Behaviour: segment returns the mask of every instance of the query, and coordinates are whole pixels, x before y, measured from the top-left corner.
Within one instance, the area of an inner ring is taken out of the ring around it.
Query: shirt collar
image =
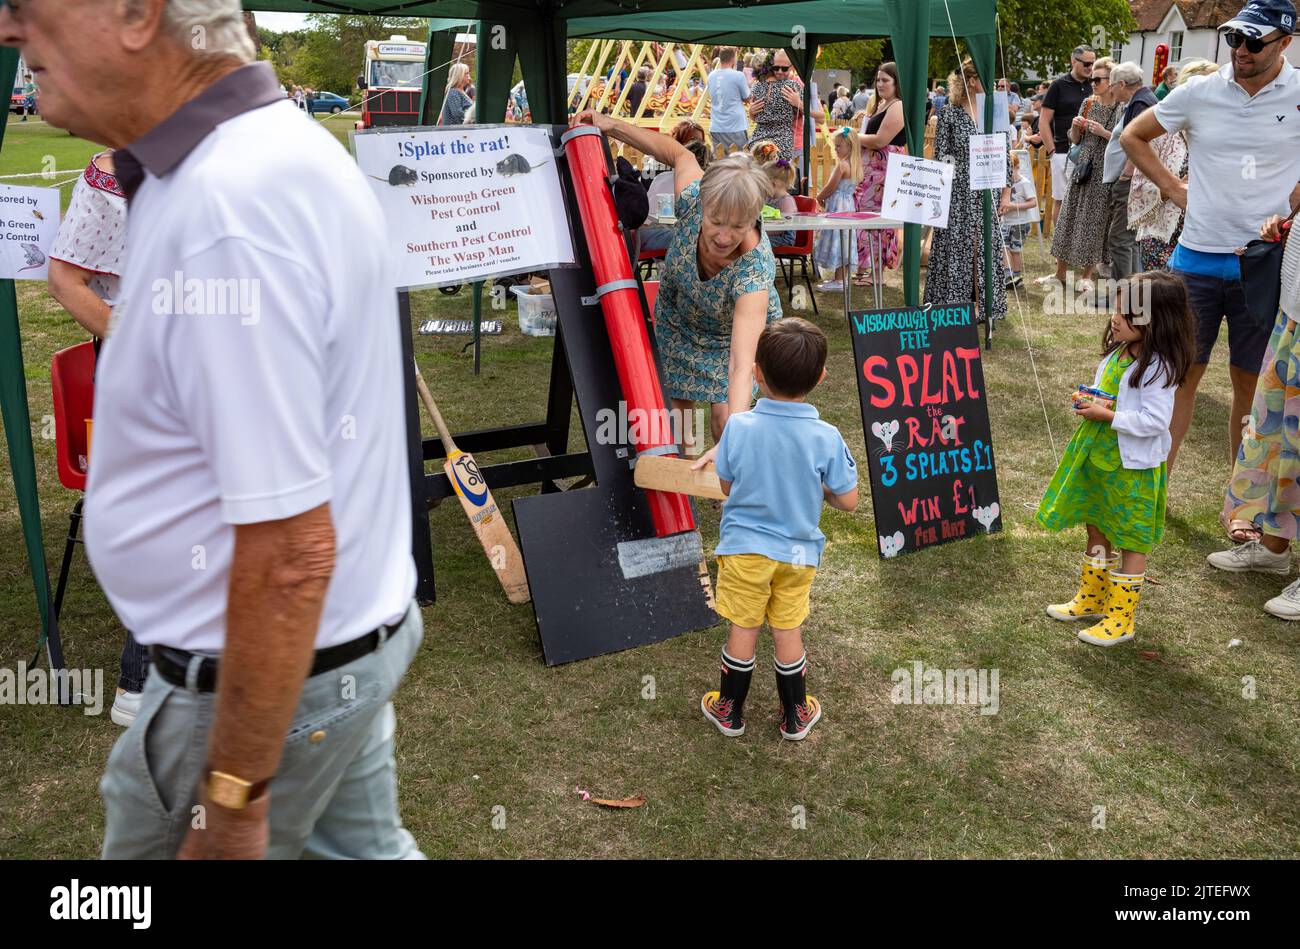
[[[1287,59],[1283,57],[1281,70],[1272,82],[1266,88],[1285,86],[1291,82],[1296,69]],[[1235,78],[1235,68],[1233,63],[1230,61],[1220,68],[1219,74],[1230,83],[1237,85]]]
[[[819,413],[815,406],[805,402],[798,402],[780,401],[767,398],[759,398],[752,411],[760,413],[777,416],[819,418]]]
[[[158,178],[172,172],[219,124],[244,113],[271,104],[284,98],[272,66],[265,61],[243,65],[222,77],[115,156],[119,181],[129,200],[143,182],[145,169]]]

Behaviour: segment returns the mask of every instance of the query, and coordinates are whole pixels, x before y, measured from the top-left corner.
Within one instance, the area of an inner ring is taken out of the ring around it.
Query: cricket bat
[[[529,602],[530,595],[521,554],[473,456],[458,449],[416,364],[415,369],[417,389],[427,412],[433,420],[446,454],[444,470],[510,602],[520,604]]]

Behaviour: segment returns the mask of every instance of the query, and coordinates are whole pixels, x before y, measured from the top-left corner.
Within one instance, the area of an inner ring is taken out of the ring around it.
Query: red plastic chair
[[[653,272],[655,262],[662,262],[666,256],[666,248],[641,250],[638,255],[637,261],[643,280],[649,277]]]
[[[88,452],[86,420],[92,417],[94,388],[95,353],[92,342],[84,342],[57,352],[52,359],[51,378],[55,424],[57,470],[60,482],[70,490],[85,491]],[[68,577],[73,552],[78,536],[84,498],[79,498],[71,512],[69,532],[58,579],[54,604],[54,616],[59,615]]]
[[[792,297],[795,261],[799,263],[802,278],[807,288],[813,304],[814,314],[818,314],[817,300],[810,280],[809,267],[813,253],[814,235],[811,230],[795,231],[795,242],[791,245],[773,247],[773,253],[786,279],[789,300],[792,305]],[[796,194],[794,198],[797,210],[803,212],[814,212],[818,209],[816,199]]]
[[[643,282],[643,288],[647,304],[650,321],[653,327],[656,301],[660,283],[658,280],[647,280]]]

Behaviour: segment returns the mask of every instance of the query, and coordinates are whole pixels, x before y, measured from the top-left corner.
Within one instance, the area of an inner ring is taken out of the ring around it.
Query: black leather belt
[[[387,626],[380,627],[356,639],[317,651],[308,676],[313,677],[340,667],[372,653],[399,629],[403,621]],[[196,654],[185,650],[171,647],[154,645],[150,647],[151,660],[157,673],[165,680],[177,686],[188,687],[187,678],[189,667]],[[198,668],[195,686],[199,692],[215,692],[218,684],[219,656],[202,656]]]

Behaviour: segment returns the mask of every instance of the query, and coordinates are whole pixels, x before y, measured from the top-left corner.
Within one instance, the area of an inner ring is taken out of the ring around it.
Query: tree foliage
[[[1043,77],[1053,76],[1068,69],[1071,51],[1080,44],[1090,44],[1102,55],[1108,55],[1112,42],[1124,40],[1137,25],[1128,3],[1122,0],[998,0],[1002,42],[998,54],[998,71],[1016,77],[1032,71]],[[948,56],[952,55],[951,41],[948,40]]]
[[[271,50],[271,59],[282,82],[288,87],[297,85],[347,96],[355,90],[356,77],[362,73],[365,42],[372,40],[384,40],[393,35],[405,35],[413,41],[426,41],[428,33],[427,21],[422,18],[323,14],[309,14],[305,29],[296,32],[279,34],[262,31],[264,45]]]
[[[1122,39],[1137,25],[1126,0],[998,0],[1001,32],[996,71],[1020,78],[1030,71],[1046,77],[1067,69],[1071,50],[1080,43],[1089,43],[1105,54],[1114,39]],[[401,34],[422,42],[427,36],[427,20],[410,17],[310,14],[305,29],[281,34],[259,28],[264,57],[272,62],[285,86],[301,85],[346,95],[354,90],[355,80],[361,69],[365,41]],[[869,79],[876,66],[890,55],[888,40],[874,38],[824,45],[816,67],[852,70],[854,82]],[[944,79],[956,64],[957,54],[951,37],[934,37],[930,45],[930,78]],[[568,43],[568,72],[578,71],[593,40],[581,40]],[[966,55],[965,44],[959,40],[960,55]]]
[[[852,76],[851,85],[872,80],[876,66],[885,60],[886,40],[875,38],[849,41],[823,45],[820,50],[815,66],[819,69],[845,69],[850,71]]]

